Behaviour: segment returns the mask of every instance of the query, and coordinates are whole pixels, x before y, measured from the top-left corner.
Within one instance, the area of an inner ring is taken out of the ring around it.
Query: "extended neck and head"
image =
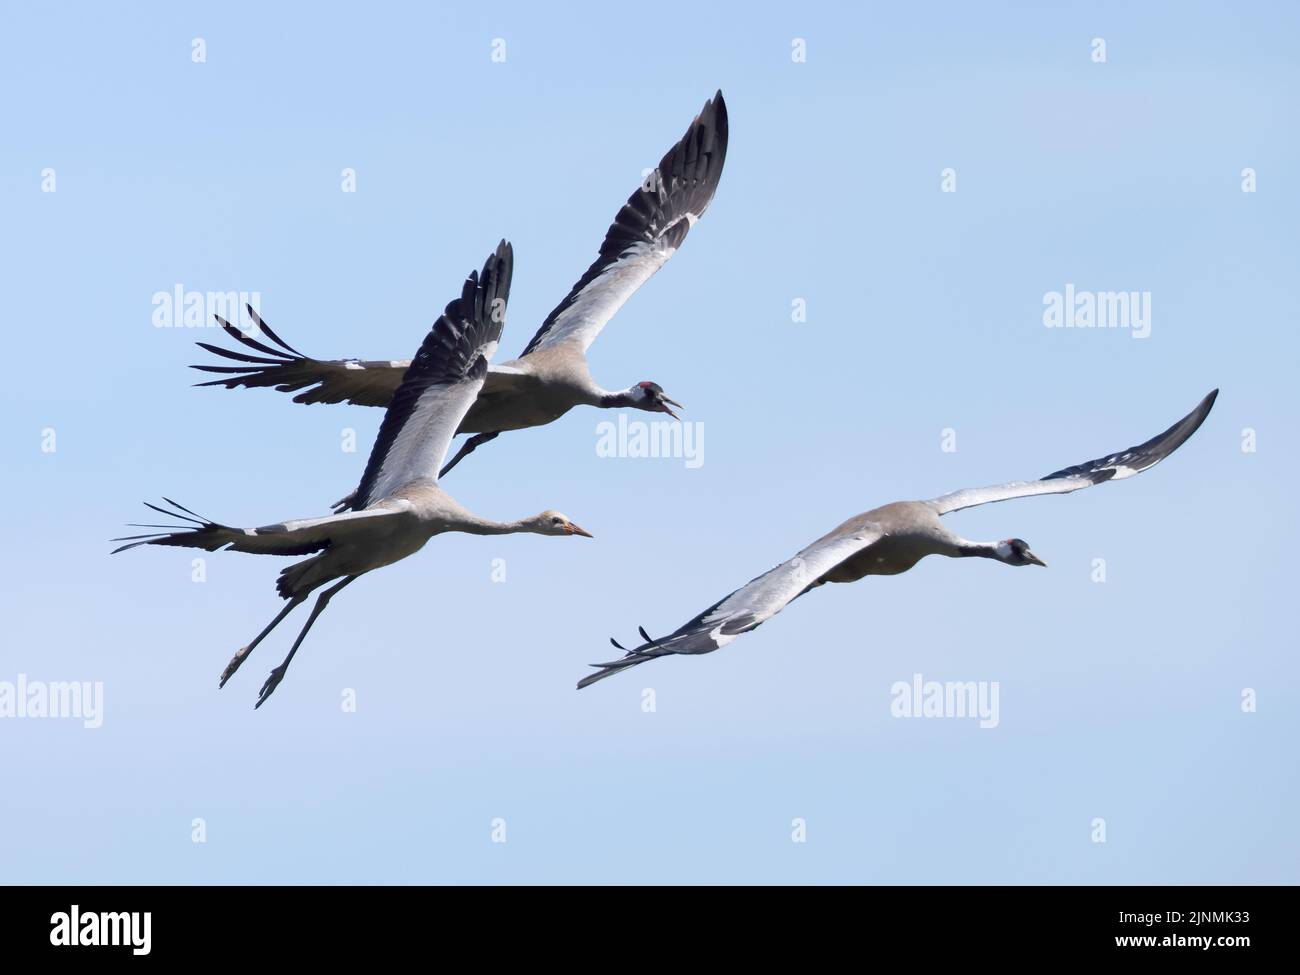
[[[953,557],[978,557],[994,559],[1008,565],[1017,566],[1035,565],[1046,567],[1046,563],[1034,554],[1023,539],[1011,538],[996,542],[977,542],[955,537],[955,550],[950,553]]]
[[[536,515],[515,521],[501,522],[473,517],[457,525],[454,529],[480,535],[495,535],[527,533],[556,536],[579,536],[591,538],[591,534],[574,523],[565,515],[551,508]]]
[[[665,413],[676,419],[680,419],[672,408],[684,409],[681,404],[669,398],[658,384],[646,381],[634,385],[625,390],[617,392],[600,391],[596,399],[596,405],[605,408],[633,408],[649,412]]]

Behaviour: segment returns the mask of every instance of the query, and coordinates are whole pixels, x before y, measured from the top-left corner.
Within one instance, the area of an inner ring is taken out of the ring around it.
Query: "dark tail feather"
[[[151,527],[169,529],[163,532],[113,538],[109,541],[129,543],[112,550],[111,555],[146,544],[174,545],[205,548],[212,552],[227,544],[228,540],[217,541],[217,534],[230,531],[227,527],[208,520],[173,501],[163,498],[165,502],[177,510],[169,510],[148,502],[143,502],[147,507],[166,516],[178,519],[182,523],[174,525],[133,525],[129,527]],[[205,536],[212,536],[211,548],[203,543],[209,540]]]
[[[170,505],[179,510],[198,519],[201,524],[208,525],[215,525],[216,523],[210,519],[191,510],[164,496],[163,500]]]
[[[227,388],[275,386],[282,391],[291,391],[316,382],[317,378],[309,378],[296,385],[279,385],[284,379],[285,370],[294,366],[305,358],[270,329],[251,306],[247,305],[247,311],[261,332],[281,348],[275,348],[250,336],[219,315],[214,316],[226,334],[246,348],[262,355],[254,355],[201,342],[195,343],[201,348],[225,359],[245,364],[241,366],[196,364],[190,367],[203,372],[222,374],[229,377],[196,384],[200,386],[222,385]]]
[[[580,690],[601,680],[619,673],[625,670],[661,656],[666,655],[666,652],[653,652],[649,653],[633,653],[621,660],[591,665],[600,669],[577,682],[576,688]]]
[[[316,568],[322,555],[317,555],[286,567],[279,573],[276,584],[278,594],[284,599],[302,598],[314,589],[337,576],[309,579],[308,575]]]
[[[278,365],[283,363],[283,358],[272,358],[264,356],[258,356],[242,353],[205,342],[197,342],[196,344],[207,351],[218,356],[240,362],[264,365]],[[198,369],[203,367],[196,366],[192,368]]]
[[[165,509],[149,502],[142,502],[150,509],[163,515],[199,525],[203,525],[207,524],[206,520],[190,518],[184,514]]]
[[[598,668],[597,672],[584,678],[577,683],[577,689],[581,689],[603,679],[640,664],[672,653],[672,651],[661,649],[655,640],[650,638],[643,627],[638,627],[639,634],[647,641],[643,646],[628,651],[615,639],[611,637],[610,642],[614,647],[625,652],[625,656],[620,660],[590,665]]]
[[[282,339],[265,323],[257,312],[250,304],[246,304],[246,310],[257,327],[279,345],[288,352],[301,358],[305,358],[305,356]]]
[[[267,360],[276,363],[283,363],[287,356],[277,348],[273,348],[264,342],[260,342],[251,335],[244,334],[244,331],[236,328],[218,314],[217,323],[234,341],[247,347],[273,357]]]

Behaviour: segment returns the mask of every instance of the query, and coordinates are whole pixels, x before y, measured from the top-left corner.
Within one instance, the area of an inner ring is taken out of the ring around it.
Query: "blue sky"
[[[102,681],[104,722],[2,718],[4,880],[18,882],[536,882],[1245,883],[1297,881],[1297,672],[1293,624],[1297,249],[1297,11],[1287,3],[1246,4],[747,5],[744,14],[669,1],[654,9],[589,3],[563,14],[525,3],[318,7],[308,14],[237,3],[141,7],[130,16],[94,5],[10,6],[0,44],[0,199],[8,372],[0,418],[9,517],[0,572],[6,634],[0,680]],[[108,539],[160,494],[240,526],[320,513],[357,483],[380,411],[294,404],[276,392],[191,389],[210,329],[153,327],[151,296],[174,289],[258,292],[265,319],[293,345],[318,356],[410,357],[441,307],[503,235],[517,252],[504,352],[516,353],[589,262],[615,210],[717,87],[729,101],[732,143],[717,200],[671,263],[630,301],[591,350],[593,373],[608,388],[655,379],[704,427],[705,461],[598,457],[594,409],[486,446],[446,481],[467,507],[504,520],[556,506],[597,535],[596,541],[450,536],[345,590],[322,617],[269,705],[254,713],[257,687],[292,639],[292,620],[218,693],[224,662],[276,613],[275,559],[217,553],[194,583],[190,551],[141,550],[110,558]],[[1218,386],[1222,396],[1200,433],[1156,470],[1098,490],[980,508],[949,519],[968,538],[1025,537],[1050,570],[931,559],[905,575],[823,588],[716,655],[656,662],[577,694],[572,684],[640,624],[662,634],[851,515],[885,502],[1042,474],[1151,437]],[[917,674],[933,680],[998,682],[1000,723],[890,717],[890,687]],[[1043,327],[1044,295],[1075,289],[1150,292],[1151,332]]]

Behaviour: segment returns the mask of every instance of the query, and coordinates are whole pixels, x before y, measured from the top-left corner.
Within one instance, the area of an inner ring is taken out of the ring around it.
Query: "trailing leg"
[[[281,611],[249,644],[237,651],[224,670],[219,680],[219,688],[223,687],[228,680],[238,669],[251,652],[293,609],[304,601],[307,596],[303,595],[292,598]]]
[[[272,671],[261,689],[255,708],[259,708],[269,698],[283,678],[291,661],[317,617],[321,614],[334,594],[359,577],[352,575],[344,578],[338,583],[320,594],[309,616],[284,661]]]
[[[476,447],[492,440],[500,435],[500,431],[476,434],[465,440],[454,457],[439,473],[439,478],[445,477],[448,472],[453,468],[466,456],[474,451]]]

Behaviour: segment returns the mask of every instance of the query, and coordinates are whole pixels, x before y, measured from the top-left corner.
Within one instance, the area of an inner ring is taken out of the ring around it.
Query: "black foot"
[[[284,677],[288,668],[283,665],[274,668],[262,687],[259,693],[259,697],[255,705],[255,709],[259,708],[271,695]]]

